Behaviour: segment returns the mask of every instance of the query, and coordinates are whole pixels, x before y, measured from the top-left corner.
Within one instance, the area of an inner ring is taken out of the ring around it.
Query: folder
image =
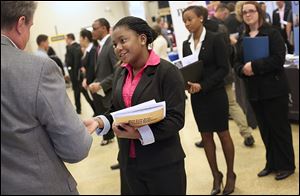
[[[195,62],[190,64],[182,67],[180,70],[184,79],[185,84],[185,88],[188,89],[189,85],[186,83],[189,81],[195,83],[199,83],[201,79],[203,70],[203,62],[201,61],[197,61]]]
[[[268,36],[260,36],[252,38],[250,37],[244,37],[243,40],[243,47],[244,59],[244,63],[246,63],[255,60],[267,57],[269,56],[269,40]]]

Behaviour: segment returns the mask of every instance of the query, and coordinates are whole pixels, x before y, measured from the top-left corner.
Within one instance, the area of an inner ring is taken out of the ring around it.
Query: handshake
[[[113,123],[112,127],[112,131],[113,129],[115,135],[119,138],[136,139],[140,139],[141,137],[139,132],[137,129],[137,127],[134,127],[124,123],[119,124]],[[98,128],[103,129],[104,127],[104,123],[102,119],[97,117],[89,119],[83,121],[83,122],[86,127],[88,132],[91,134]]]

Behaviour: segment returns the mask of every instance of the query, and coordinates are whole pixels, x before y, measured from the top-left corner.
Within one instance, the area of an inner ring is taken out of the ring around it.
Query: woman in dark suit
[[[227,165],[227,176],[226,185],[223,191],[223,194],[228,194],[234,191],[236,176],[233,170],[234,156],[234,146],[228,130],[228,116],[229,111],[228,100],[224,85],[224,79],[228,72],[228,56],[224,40],[220,35],[207,31],[203,25],[206,21],[208,13],[207,14],[207,9],[201,6],[190,6],[183,11],[183,20],[191,35],[188,40],[184,41],[183,46],[183,56],[193,55],[197,55],[198,59],[202,61],[204,66],[202,76],[197,83],[193,83],[189,82],[189,93],[191,93],[191,99],[192,107],[195,119],[203,140],[205,152],[214,178],[213,187],[211,194],[213,195],[221,192],[220,187],[222,183],[223,175],[218,168],[216,158],[216,149],[212,133],[217,132],[221,142]]]
[[[120,166],[122,179],[127,181],[131,194],[137,194],[141,195],[148,194],[154,195],[167,194],[177,195],[178,194],[186,194],[186,175],[184,167],[184,162],[185,154],[180,142],[179,131],[184,125],[185,99],[183,79],[178,69],[170,63],[158,57],[152,50],[148,50],[148,45],[152,43],[156,36],[155,32],[148,25],[143,19],[129,16],[120,20],[114,27],[112,38],[115,49],[117,55],[123,63],[120,68],[116,70],[113,81],[113,98],[111,111],[119,110],[154,99],[158,102],[161,101],[166,101],[166,117],[160,122],[138,128],[123,124],[119,126],[114,124],[111,115],[99,116],[84,122],[90,131],[94,131],[95,127],[104,128],[103,130],[96,129],[104,133],[112,127],[116,136],[120,138],[119,143],[119,152],[118,159]]]
[[[242,9],[243,19],[246,29],[245,35],[238,41],[238,52],[239,62],[235,67],[236,72],[244,81],[248,98],[256,116],[259,128],[266,150],[266,164],[264,169],[258,173],[259,177],[265,176],[273,172],[277,172],[275,179],[278,180],[284,179],[294,173],[295,167],[291,128],[288,119],[288,95],[289,91],[287,79],[284,71],[285,53],[285,47],[283,39],[278,30],[273,28],[264,21],[263,12],[257,2],[250,1],[243,4]],[[259,59],[248,62],[244,62],[243,55],[243,37],[252,37],[267,36],[269,41],[269,56],[264,58]]]

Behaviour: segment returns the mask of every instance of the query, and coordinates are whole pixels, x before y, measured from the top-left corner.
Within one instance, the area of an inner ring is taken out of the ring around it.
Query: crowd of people
[[[291,7],[283,1],[277,1],[278,9],[274,10],[272,20],[265,11],[264,4],[251,1],[225,4],[219,3],[208,9],[202,6],[188,6],[182,13],[182,21],[190,34],[183,43],[183,56],[195,55],[203,64],[204,70],[197,82],[188,82],[187,90],[179,69],[170,62],[167,52],[173,50],[172,46],[158,20],[156,25],[151,26],[143,19],[132,16],[123,17],[111,28],[109,21],[104,18],[96,19],[92,25],[92,32],[86,29],[81,29],[78,44],[73,33],[66,34],[66,47],[65,62],[61,61],[49,43],[47,35],[42,34],[35,38],[39,49],[32,54],[23,51],[28,41],[37,3],[29,1],[1,1],[1,171],[1,194],[78,194],[75,180],[62,162],[76,163],[87,157],[92,143],[92,132],[104,137],[100,145],[109,145],[116,136],[119,148],[117,169],[120,167],[121,194],[186,194],[187,183],[184,160],[186,155],[180,141],[179,131],[183,128],[185,121],[186,90],[190,94],[193,113],[202,140],[195,143],[197,147],[203,148],[213,176],[211,195],[234,193],[237,176],[234,166],[235,151],[229,128],[229,117],[237,124],[245,146],[252,147],[255,141],[245,114],[235,99],[233,88],[234,78],[239,77],[244,81],[248,99],[256,116],[258,126],[266,151],[266,163],[257,175],[263,177],[275,172],[275,180],[283,180],[295,172],[295,162],[291,128],[288,119],[288,84],[283,65],[286,53],[293,53],[293,46],[289,40],[289,29],[284,21],[290,21]],[[159,122],[141,127],[134,127],[127,124],[115,124],[111,112],[130,107],[153,99],[166,102],[166,111],[165,118]],[[269,37],[269,56],[248,62],[244,60],[244,48],[243,42],[246,37],[254,38],[260,36]],[[220,139],[227,167],[225,187],[222,191],[223,173],[218,167],[214,137],[215,131]],[[81,121],[81,92],[94,112],[93,117]],[[70,80],[74,92],[75,110],[66,93],[65,83]]]

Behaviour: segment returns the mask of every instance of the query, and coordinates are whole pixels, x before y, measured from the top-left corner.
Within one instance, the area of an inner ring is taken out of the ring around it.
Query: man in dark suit
[[[94,40],[98,40],[99,46],[97,49],[95,71],[95,80],[89,85],[89,89],[93,94],[94,99],[94,103],[97,115],[104,114],[108,112],[110,108],[111,104],[112,88],[112,83],[113,75],[115,68],[115,66],[118,60],[115,54],[111,38],[109,33],[110,29],[110,25],[108,21],[103,18],[95,20],[92,26],[93,28],[92,34]],[[111,142],[114,137],[113,131],[103,136],[103,140],[100,145],[106,145]]]
[[[278,8],[273,11],[272,23],[274,27],[278,29],[280,32],[284,40],[289,54],[293,54],[294,50],[293,46],[289,43],[287,36],[286,29],[288,18],[289,13],[291,9],[291,7],[290,2],[280,1],[276,1]]]
[[[66,47],[67,50],[65,60],[67,68],[68,67],[70,74],[72,85],[73,90],[74,92],[74,96],[75,100],[76,110],[78,114],[81,114],[80,92],[80,75],[81,59],[82,55],[81,46],[77,43],[75,42],[75,38],[74,34],[70,33],[71,34],[67,34],[66,39],[67,46]]]

